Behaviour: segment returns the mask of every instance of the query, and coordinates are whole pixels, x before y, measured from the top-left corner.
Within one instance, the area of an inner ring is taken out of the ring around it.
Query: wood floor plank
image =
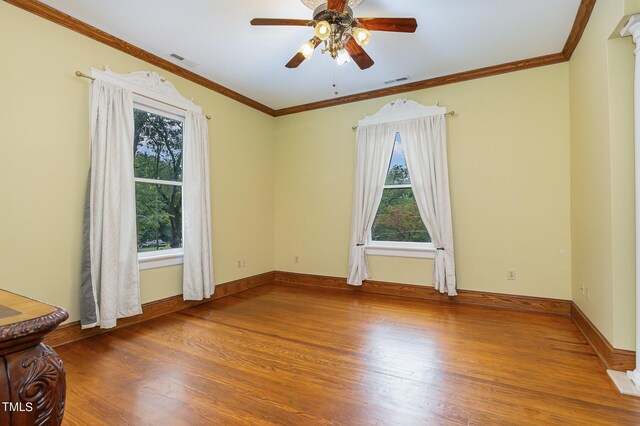
[[[65,424],[182,425],[216,424],[289,425],[545,424],[640,425],[640,400],[619,395],[609,380],[600,361],[569,317],[510,311],[344,291],[273,285],[267,285],[126,328],[56,348],[67,368],[68,391]]]
[[[454,361],[450,368],[463,368],[468,372],[474,369],[474,363],[479,364],[478,369],[492,376],[510,372],[504,368],[507,362],[513,363],[514,358],[526,356],[552,367],[556,364],[562,365],[565,355],[561,353],[559,361],[551,357],[549,353],[540,356],[534,349],[539,344],[531,335],[527,336],[533,341],[523,347],[515,348],[511,346],[508,352],[504,352],[504,345],[512,343],[518,336],[511,336],[502,344],[486,341],[486,337],[473,335],[462,341],[456,341],[455,336],[448,339],[449,348],[457,353],[467,353],[465,357]],[[403,356],[407,362],[403,365],[418,365],[432,360],[418,359],[408,359],[411,354],[420,352],[406,348],[415,344],[432,347],[434,351],[438,349],[436,343],[439,337],[433,338],[428,334],[438,333],[433,328],[425,331],[428,340],[420,341],[422,336],[406,324],[401,328],[383,324],[377,324],[376,336],[383,343],[375,356],[381,356],[402,345],[405,349]],[[300,334],[307,344],[314,344],[313,327],[305,327],[302,333],[299,327],[292,331],[288,319],[284,318],[284,311],[282,306],[277,307],[283,314],[281,319],[277,321],[273,318],[269,317],[270,313],[266,311],[256,312],[258,307],[253,308],[249,318],[245,316],[235,319],[235,323],[244,326],[255,321],[253,315],[264,320],[270,318],[266,331],[279,333],[279,337],[286,336],[292,338]],[[330,330],[331,337],[323,336],[324,341],[333,341],[332,345],[336,347],[349,348],[349,344],[361,345],[348,333],[344,334],[341,330]],[[514,376],[521,378],[539,375],[539,364],[531,363],[519,367]],[[215,320],[215,311],[208,310],[191,310],[195,315],[204,315],[211,320]],[[586,360],[597,368],[599,364],[594,353],[590,351]],[[556,375],[564,373],[566,369],[558,369],[550,368],[549,371]],[[578,331],[573,330],[573,338],[582,338]],[[474,348],[474,352],[468,353],[470,339]],[[384,332],[394,341],[388,342],[384,340]],[[580,345],[585,349],[589,347],[583,340]],[[336,342],[340,335],[344,336],[342,343]],[[310,312],[311,319],[320,312]],[[261,325],[255,325],[254,330],[261,330]],[[585,387],[590,390],[590,383],[584,382]],[[563,393],[566,389],[559,387],[559,394]],[[367,321],[366,313],[362,315],[362,320]],[[552,340],[551,345],[557,345],[557,340]],[[422,312],[413,312],[414,318]],[[297,324],[306,324],[306,321],[298,321]],[[564,321],[571,326],[570,321]],[[576,376],[579,381],[582,376]],[[482,356],[477,356],[478,351]]]

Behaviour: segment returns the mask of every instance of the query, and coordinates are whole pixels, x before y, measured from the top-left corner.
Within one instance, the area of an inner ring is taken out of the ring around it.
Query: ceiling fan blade
[[[358,45],[354,39],[350,38],[348,42],[346,43],[345,48],[351,57],[362,70],[369,68],[375,63],[368,54],[364,50],[360,45]]]
[[[298,67],[305,59],[304,55],[300,52],[297,52],[293,57],[285,66],[292,69]]]
[[[251,25],[258,26],[268,25],[273,26],[309,26],[310,21],[302,19],[283,19],[273,18],[275,19],[269,18],[255,18],[250,21]]]
[[[347,3],[348,0],[329,0],[328,2],[327,9],[332,10],[336,10],[340,12],[343,12]]]
[[[403,32],[412,33],[416,31],[417,25],[416,19],[412,18],[358,18],[362,28],[369,30],[376,31]]]
[[[285,66],[288,68],[297,68],[305,59],[304,55],[300,52],[297,52],[293,57]],[[317,49],[318,46],[323,41],[317,37],[314,37],[314,38],[310,40],[314,44]]]

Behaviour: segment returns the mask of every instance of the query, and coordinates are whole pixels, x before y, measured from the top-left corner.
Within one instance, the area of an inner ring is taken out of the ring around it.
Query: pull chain
[[[333,80],[333,83],[334,95],[337,96],[339,95],[339,91],[337,85],[337,76],[338,66],[337,61],[334,60]]]

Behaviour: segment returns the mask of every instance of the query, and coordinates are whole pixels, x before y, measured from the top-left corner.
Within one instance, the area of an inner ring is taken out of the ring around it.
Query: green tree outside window
[[[431,239],[420,216],[413,193],[401,139],[398,132],[395,140],[393,152],[390,161],[382,197],[371,232],[371,241],[392,242],[412,242],[429,243]]]

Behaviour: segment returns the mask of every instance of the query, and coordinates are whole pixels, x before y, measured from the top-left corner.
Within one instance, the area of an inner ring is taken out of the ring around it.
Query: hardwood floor
[[[293,425],[536,424],[589,425],[612,424],[640,424],[640,400],[618,394],[597,357],[569,317],[465,306],[335,290],[290,287],[270,284],[133,326],[56,348],[66,365],[68,390],[65,423],[70,425],[127,424],[171,425],[282,424]]]

